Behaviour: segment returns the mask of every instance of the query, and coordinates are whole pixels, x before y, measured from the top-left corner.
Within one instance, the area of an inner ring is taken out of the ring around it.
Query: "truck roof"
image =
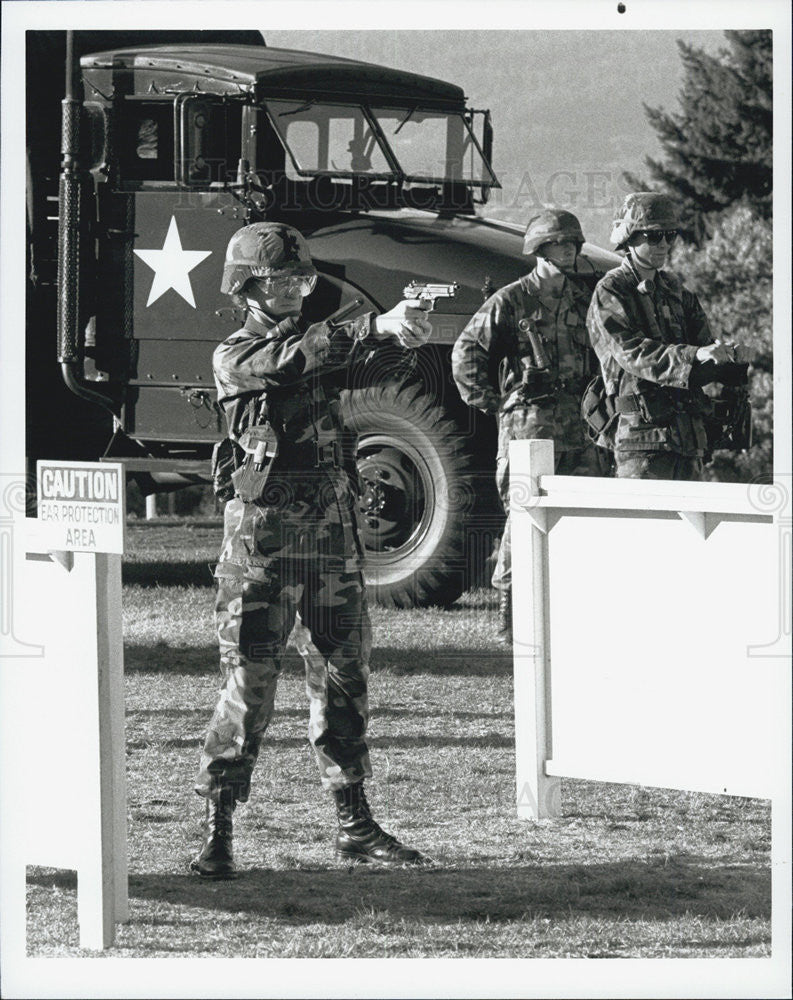
[[[87,71],[135,71],[136,76],[154,79],[159,87],[177,82],[191,86],[198,80],[220,84],[224,91],[235,91],[241,88],[254,90],[257,96],[290,96],[316,93],[323,102],[344,98],[389,99],[403,103],[438,106],[462,106],[466,97],[460,87],[437,79],[351,59],[295,50],[248,45],[200,44],[173,45],[175,44],[119,49],[84,55],[80,65]]]

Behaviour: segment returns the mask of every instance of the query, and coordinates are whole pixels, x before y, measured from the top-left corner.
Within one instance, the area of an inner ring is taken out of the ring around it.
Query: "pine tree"
[[[714,337],[750,348],[754,358],[750,371],[749,389],[753,412],[753,445],[745,454],[717,451],[707,473],[709,478],[724,481],[770,481],[773,467],[773,333],[772,306],[773,291],[772,258],[773,239],[770,221],[761,219],[746,205],[738,205],[721,216],[711,236],[700,249],[692,245],[675,247],[671,268],[679,272],[688,287],[697,293],[708,317]]]
[[[740,202],[761,218],[770,218],[772,203],[772,34],[767,31],[725,31],[730,47],[712,57],[703,50],[677,41],[686,76],[679,96],[680,112],[669,114],[662,109],[644,106],[650,125],[656,131],[665,154],[665,160],[646,159],[653,183],[639,182],[633,176],[627,179],[637,188],[665,190],[680,204],[684,231],[699,241],[711,229],[722,212]]]

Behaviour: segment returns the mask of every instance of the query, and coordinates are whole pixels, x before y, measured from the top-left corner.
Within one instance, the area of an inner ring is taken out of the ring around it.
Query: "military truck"
[[[277,219],[293,224],[308,237],[320,280],[304,309],[318,320],[357,300],[359,310],[386,310],[400,300],[411,281],[456,285],[455,294],[435,300],[431,339],[409,362],[400,353],[381,352],[351,380],[344,394],[348,421],[356,437],[361,486],[360,517],[370,591],[381,604],[404,607],[452,602],[485,564],[504,519],[493,485],[495,423],[463,405],[450,376],[450,349],[465,323],[493,290],[525,273],[533,262],[522,255],[521,228],[482,219],[480,207],[499,183],[491,165],[493,133],[489,111],[470,108],[460,87],[444,81],[353,60],[267,47],[258,32],[34,32],[27,33],[29,283],[27,301],[27,451],[31,463],[40,458],[120,460],[145,493],[208,481],[211,449],[224,432],[212,378],[211,359],[215,345],[242,324],[243,315],[219,289],[225,247],[234,230],[254,220]],[[584,251],[610,267],[612,256],[587,246]]]

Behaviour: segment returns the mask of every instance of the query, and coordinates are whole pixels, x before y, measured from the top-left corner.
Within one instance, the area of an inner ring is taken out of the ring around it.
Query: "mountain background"
[[[625,171],[645,176],[644,157],[661,155],[660,146],[644,115],[643,103],[675,111],[683,74],[676,39],[716,52],[726,44],[722,31],[646,30],[598,31],[556,30],[492,30],[474,31],[262,30],[268,46],[299,49],[371,62],[446,80],[463,87],[470,108],[490,108],[495,132],[493,166],[503,187],[494,191],[482,214],[522,224],[543,205],[553,204],[578,214],[588,240],[607,247],[611,220],[627,189],[621,178]]]

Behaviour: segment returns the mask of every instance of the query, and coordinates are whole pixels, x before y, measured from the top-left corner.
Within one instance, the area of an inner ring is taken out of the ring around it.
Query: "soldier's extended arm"
[[[380,317],[371,312],[348,322],[337,322],[354,307],[352,303],[323,322],[310,325],[301,317],[288,317],[269,330],[266,337],[249,334],[245,331],[221,344],[214,353],[213,366],[220,399],[247,391],[295,384],[309,377],[342,369],[360,357],[361,349],[370,350],[392,338],[404,348],[412,349],[425,342],[430,332],[430,327],[417,303],[401,302]]]
[[[386,313],[382,314],[375,319],[373,325],[373,336],[377,339],[388,339],[392,338],[404,349],[411,350],[423,345],[429,338],[432,328],[426,317],[426,312],[419,300],[403,300]]]
[[[630,320],[619,297],[601,284],[596,289],[589,315],[590,333],[599,356],[603,346],[624,370],[640,378],[666,386],[686,389],[698,347],[690,344],[671,344],[649,337]]]
[[[312,373],[341,367],[352,358],[357,348],[377,346],[378,340],[373,333],[374,313],[368,313],[347,323],[335,324],[326,322],[309,325],[300,317],[290,317],[282,321],[264,337],[243,332],[219,345],[214,352],[213,365],[220,398],[269,387],[285,386],[299,382]]]
[[[686,338],[689,343],[696,344],[701,346],[709,344],[714,340],[709,323],[697,297],[693,292],[683,286],[682,291],[682,301],[684,321],[686,330]]]
[[[700,345],[690,377],[690,384],[700,386],[715,382],[731,386],[744,386],[748,380],[748,365],[752,360],[752,352],[743,345],[728,345],[714,339],[707,319],[696,295],[684,288],[682,298],[687,335],[690,342]]]

